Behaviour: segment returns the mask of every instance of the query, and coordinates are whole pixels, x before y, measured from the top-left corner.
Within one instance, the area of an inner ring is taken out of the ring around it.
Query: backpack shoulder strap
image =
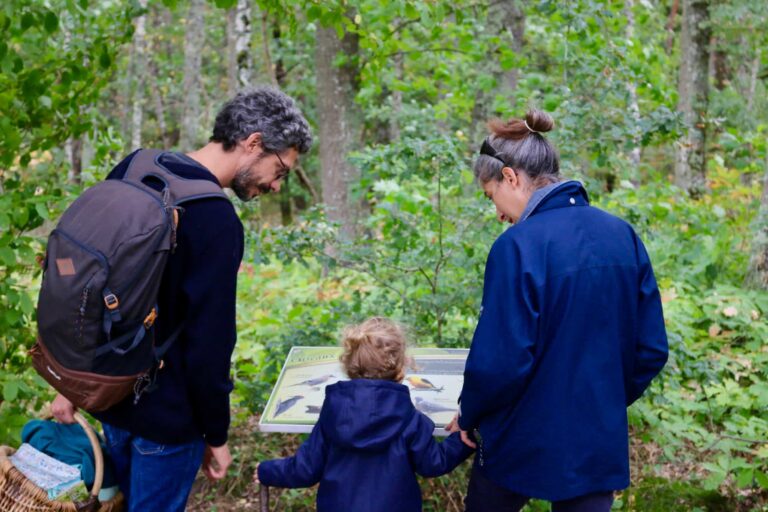
[[[147,185],[147,181],[156,180],[163,182],[170,196],[168,201],[175,206],[192,200],[212,197],[217,198],[229,199],[220,186],[206,179],[189,179],[178,176],[166,168],[160,161],[161,156],[167,152],[154,149],[143,149],[138,151],[131,161],[122,180],[135,184],[157,193],[155,189]]]

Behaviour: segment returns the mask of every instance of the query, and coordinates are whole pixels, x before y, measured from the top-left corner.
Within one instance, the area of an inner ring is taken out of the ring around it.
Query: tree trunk
[[[666,28],[668,35],[666,42],[666,50],[668,54],[672,52],[674,44],[674,34],[677,15],[679,8],[679,0],[673,0],[673,2],[668,19],[667,23]]]
[[[78,186],[81,182],[83,143],[82,134],[78,138],[70,137],[66,140],[64,150],[70,165],[67,174],[67,181]],[[64,39],[64,45],[70,48],[72,35],[67,23],[63,22],[61,26]],[[85,105],[79,105],[76,107],[81,114],[87,108]]]
[[[400,117],[402,113],[403,99],[403,93],[399,86],[392,91],[392,111],[389,124],[389,137],[390,141],[398,141],[401,135],[400,126]],[[398,82],[403,81],[404,65],[404,54],[398,53],[393,57],[394,61],[395,77]]]
[[[347,156],[350,151],[358,148],[361,140],[361,117],[354,99],[359,88],[357,63],[358,51],[358,36],[346,32],[341,40],[333,27],[322,27],[317,30],[316,49],[316,73],[319,131],[319,148],[321,169],[322,196],[329,220],[341,223],[340,238],[344,241],[352,240],[356,233],[356,226],[361,208],[361,201],[350,198],[350,185],[359,180],[360,172],[349,161]],[[334,63],[340,53],[347,59],[340,67]]]
[[[632,134],[632,147],[629,152],[629,158],[634,170],[635,176],[637,176],[641,155],[641,149],[640,114],[637,91],[637,85],[631,77],[627,84],[627,89],[629,102],[629,110],[633,119]],[[625,34],[628,41],[634,42],[635,19],[634,14],[634,0],[626,0],[625,6],[626,24]]]
[[[716,89],[721,91],[724,90],[730,81],[730,70],[728,66],[727,53],[722,47],[723,42],[714,38],[712,49],[712,74],[714,78],[714,85]]]
[[[490,29],[493,33],[507,31],[511,36],[511,47],[516,55],[521,55],[524,49],[525,11],[522,3],[518,0],[501,0],[490,5],[487,15],[487,22]],[[478,91],[472,113],[472,139],[484,137],[487,131],[484,125],[491,113],[489,109],[493,96],[498,93],[505,95],[508,99],[508,103],[513,106],[516,102],[515,97],[519,79],[519,69],[515,67],[509,70],[500,72],[497,66],[493,72],[498,84],[497,91]]]
[[[72,138],[72,137],[67,140],[65,149],[70,165],[67,175],[67,178],[70,183],[78,185],[81,184],[82,165],[83,143],[82,137]]]
[[[279,21],[275,20],[272,26],[270,36],[268,11],[264,11],[261,16],[262,40],[264,59],[264,63],[268,71],[271,83],[276,87],[281,87],[285,85],[284,81],[286,76],[286,72],[282,58],[278,57],[277,61],[273,62],[270,49],[270,40],[274,40],[276,46],[279,50],[281,42],[281,33]],[[278,198],[280,206],[281,216],[281,222],[283,226],[291,225],[293,221],[292,203],[290,179],[286,178],[280,192]]]
[[[758,47],[755,54],[751,67],[750,78],[747,100],[747,112],[750,113],[752,112],[758,79],[759,68],[760,70],[762,48]]]
[[[756,222],[756,232],[752,244],[752,250],[747,277],[747,284],[753,287],[768,290],[768,151],[766,151],[764,166],[763,188],[761,200]]]
[[[236,48],[237,35],[235,30],[238,11],[237,6],[227,9],[226,30],[227,52],[227,88],[228,98],[232,98],[236,93],[238,89],[238,70]]]
[[[157,78],[150,81],[152,100],[159,136],[164,148],[170,148],[172,144],[170,140],[166,119],[166,114],[164,101]],[[147,59],[147,69],[151,77],[159,77],[160,73],[157,64],[152,58]]]
[[[279,87],[277,76],[277,64],[272,61],[270,46],[271,37],[268,25],[268,12],[264,11],[261,15],[261,23],[262,45],[264,64],[268,76],[269,76],[271,85],[275,87]],[[273,29],[273,35],[279,43],[280,34],[279,26],[276,31]]]
[[[151,55],[148,59],[149,76],[155,77],[149,83],[150,99],[157,121],[163,148],[172,148],[178,145],[180,120],[184,93],[177,86],[164,91],[161,86],[169,83],[169,66],[175,68],[171,62],[155,56],[169,56],[174,54],[177,50],[174,40],[168,37],[152,37]],[[152,10],[151,25],[152,34],[163,34],[167,28],[176,22],[171,11],[160,3],[155,3]]]
[[[133,93],[131,115],[131,150],[141,148],[141,131],[143,123],[143,107],[145,91],[146,59],[146,14],[143,14],[136,19],[135,31],[133,35],[133,47],[131,72],[133,83]],[[139,4],[142,10],[146,10],[147,4],[147,0],[139,0]]]
[[[472,140],[487,136],[486,122],[492,113],[489,108],[495,94],[502,94],[506,96],[510,105],[515,105],[515,95],[519,78],[519,71],[516,67],[506,71],[500,71],[497,63],[490,63],[493,67],[490,71],[494,76],[498,85],[495,91],[478,91],[475,97],[475,104],[472,108],[472,117],[470,139]],[[519,0],[501,0],[491,4],[488,10],[487,18],[488,30],[494,33],[507,31],[511,38],[510,44],[516,55],[523,54],[523,37],[525,33],[525,11]]]
[[[503,26],[512,34],[512,49],[516,55],[521,55],[523,51],[523,42],[525,27],[525,12],[519,0],[506,0],[500,4],[502,11]],[[503,90],[508,95],[510,103],[514,103],[514,96],[516,93],[519,77],[519,69],[516,67],[504,72],[502,78]]]
[[[200,77],[205,26],[204,17],[206,3],[205,0],[191,0],[185,27],[183,88],[184,94],[184,101],[181,119],[179,149],[184,152],[192,151],[199,143],[201,82]]]
[[[706,183],[706,120],[708,103],[709,57],[710,28],[708,24],[709,18],[709,0],[683,0],[683,10],[679,83],[678,84],[679,98],[678,109],[682,114],[684,125],[684,133],[676,148],[675,175],[676,184],[694,196],[698,196],[704,191]]]
[[[253,14],[250,0],[238,0],[235,17],[235,22],[230,28],[234,29],[233,37],[234,39],[234,52],[230,54],[230,69],[233,74],[231,93],[243,88],[251,85],[253,63],[253,59],[251,51],[252,29],[252,20]]]

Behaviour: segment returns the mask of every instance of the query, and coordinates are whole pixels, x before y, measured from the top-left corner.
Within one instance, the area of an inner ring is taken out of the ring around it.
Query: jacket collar
[[[589,199],[586,191],[580,182],[572,180],[551,184],[536,190],[532,195],[517,224],[524,221],[532,215],[552,209],[576,206],[589,206]]]

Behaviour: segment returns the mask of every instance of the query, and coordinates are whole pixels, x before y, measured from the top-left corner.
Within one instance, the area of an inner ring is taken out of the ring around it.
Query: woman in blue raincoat
[[[466,365],[459,416],[448,428],[462,431],[462,437],[472,446],[473,433],[478,446],[466,501],[466,512],[520,510],[530,497],[552,501],[554,511],[609,511],[615,491],[629,486],[627,407],[639,398],[667,361],[668,347],[659,293],[648,255],[641,241],[628,223],[590,205],[586,191],[578,181],[562,181],[557,152],[543,134],[554,126],[550,115],[533,109],[524,118],[489,123],[492,133],[484,142],[473,170],[487,197],[495,204],[499,221],[513,223],[494,243],[487,258],[481,311]]]

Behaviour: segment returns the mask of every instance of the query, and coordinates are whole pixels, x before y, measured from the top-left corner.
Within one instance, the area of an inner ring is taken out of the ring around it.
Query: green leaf
[[[49,33],[54,33],[58,29],[59,21],[57,16],[53,12],[49,11],[44,15],[43,23],[45,30]]]
[[[14,401],[18,395],[18,383],[14,381],[8,381],[4,384],[3,391],[3,397],[5,401],[10,402]]]
[[[14,251],[8,247],[0,247],[0,261],[4,262],[8,266],[12,266],[16,264],[16,257]]]
[[[21,27],[22,31],[26,31],[35,24],[35,16],[31,13],[27,12],[22,15],[21,22]]]
[[[311,21],[319,20],[322,15],[322,8],[318,5],[311,5],[307,10],[307,20]]]
[[[19,305],[22,312],[26,315],[32,315],[35,309],[31,299],[26,293],[22,292],[19,299]]]
[[[737,486],[741,488],[745,488],[751,486],[753,479],[753,468],[746,469],[742,470],[737,474],[736,481]]]
[[[38,203],[35,205],[35,209],[38,214],[42,218],[46,220],[50,219],[49,218],[49,212],[47,206],[43,203]]]
[[[418,11],[414,5],[412,3],[408,2],[405,6],[405,13],[408,18],[413,19],[417,19],[421,16],[420,15]]]
[[[765,472],[759,471],[755,471],[754,477],[760,487],[761,487],[768,490],[768,476]]]
[[[104,49],[99,55],[99,64],[102,69],[108,69],[112,64],[112,58],[108,50]]]

